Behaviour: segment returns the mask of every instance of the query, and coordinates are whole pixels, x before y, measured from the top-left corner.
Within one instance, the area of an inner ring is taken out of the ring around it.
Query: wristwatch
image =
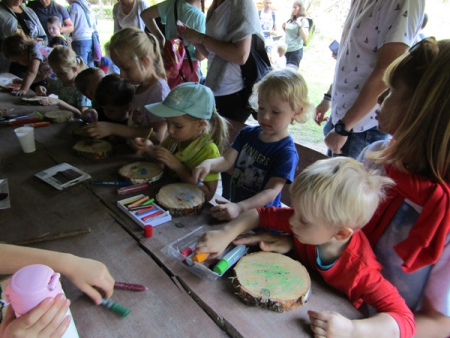
[[[339,135],[346,136],[350,135],[352,132],[352,130],[347,130],[344,123],[340,120],[334,125],[334,128],[335,132],[339,134]]]

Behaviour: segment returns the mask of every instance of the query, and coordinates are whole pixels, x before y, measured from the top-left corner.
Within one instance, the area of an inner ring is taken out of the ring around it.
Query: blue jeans
[[[88,40],[86,40],[72,41],[72,48],[76,54],[82,58],[86,65],[90,67],[94,67],[92,52],[92,39]]]
[[[374,127],[363,132],[357,133],[353,133],[349,135],[347,140],[341,150],[342,152],[341,154],[337,154],[333,153],[328,148],[327,154],[329,157],[344,156],[351,157],[356,159],[363,149],[374,142],[388,139],[389,134],[381,132],[375,127]],[[323,130],[325,137],[334,127],[334,126],[330,118],[324,126]]]

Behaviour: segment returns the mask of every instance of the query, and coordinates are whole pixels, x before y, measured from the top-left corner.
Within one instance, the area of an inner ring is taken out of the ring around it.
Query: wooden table
[[[70,133],[80,123],[75,121],[34,130],[38,151],[30,154],[23,153],[11,127],[3,127],[0,133],[0,177],[8,177],[12,208],[0,211],[0,237],[2,241],[17,241],[48,232],[62,232],[87,227],[92,229],[91,233],[68,239],[62,239],[37,245],[36,247],[65,251],[103,261],[117,280],[141,283],[149,286],[149,291],[142,293],[116,291],[112,298],[133,310],[129,318],[122,319],[103,309],[92,305],[90,300],[68,282],[64,286],[69,297],[72,301],[72,312],[81,337],[173,337],[177,336],[216,337],[228,335],[235,337],[312,337],[307,314],[308,309],[337,311],[350,318],[361,318],[360,314],[344,297],[328,287],[316,275],[312,276],[312,293],[308,303],[304,306],[286,313],[276,313],[263,309],[247,306],[236,296],[227,275],[215,281],[204,280],[194,275],[160,251],[163,247],[203,225],[214,227],[217,223],[210,215],[209,206],[205,207],[200,215],[174,218],[171,222],[155,227],[153,238],[145,239],[141,228],[116,207],[116,201],[128,196],[116,196],[116,187],[94,186],[87,182],[75,186],[65,191],[59,191],[34,177],[35,173],[60,163],[68,163],[90,174],[93,180],[105,181],[118,180],[118,170],[121,166],[142,159],[124,145],[116,146],[114,155],[108,159],[95,161],[75,156],[71,148],[75,142]],[[167,181],[162,180],[153,184],[147,193],[152,197]],[[5,99],[4,93],[0,93],[0,100]]]

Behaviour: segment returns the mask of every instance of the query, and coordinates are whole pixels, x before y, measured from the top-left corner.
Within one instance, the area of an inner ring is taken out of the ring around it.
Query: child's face
[[[117,106],[107,105],[102,107],[106,116],[110,119],[114,121],[118,121],[119,122],[124,120],[129,117],[128,116],[129,109],[129,105],[121,106]]]
[[[378,97],[378,102],[380,105],[376,112],[378,123],[378,130],[393,135],[403,120],[405,114],[408,109],[411,102],[411,93],[407,86],[399,83],[398,88],[390,87]]]
[[[52,66],[51,68],[58,79],[62,81],[64,83],[72,82],[75,78],[77,74],[77,68],[75,67],[68,68],[66,67],[56,66]]]
[[[178,142],[184,142],[189,143],[193,140],[198,137],[204,128],[202,120],[194,121],[187,119],[183,116],[176,117],[166,118],[168,128],[168,132],[172,139]]]
[[[336,229],[334,229],[332,225],[326,224],[318,217],[313,218],[315,219],[306,219],[304,215],[302,215],[302,211],[299,206],[298,200],[295,197],[292,201],[294,212],[289,221],[292,230],[294,235],[301,243],[305,244],[316,245],[320,245],[331,241],[336,234]]]
[[[60,27],[59,24],[55,23],[50,24],[49,22],[47,25],[47,26],[49,34],[53,37],[62,35],[61,34],[60,31]]]
[[[259,97],[258,102],[258,107],[257,118],[264,134],[275,137],[282,136],[287,136],[287,128],[294,118],[299,114],[294,111],[288,101],[281,99],[279,95],[274,94],[269,97]]]
[[[126,55],[117,55],[116,53],[112,53],[111,58],[114,63],[120,70],[120,76],[127,82],[134,85],[138,85],[142,83],[144,79],[144,73],[140,68],[138,63],[132,60]]]

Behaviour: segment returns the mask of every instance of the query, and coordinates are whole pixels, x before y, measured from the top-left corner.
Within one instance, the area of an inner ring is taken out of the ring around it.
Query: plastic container
[[[45,298],[54,297],[61,293],[64,293],[60,281],[60,274],[54,272],[50,267],[43,265],[37,264],[27,266],[14,273],[11,278],[5,289],[5,298],[11,305],[14,310],[17,318],[24,315],[41,303]],[[70,324],[62,338],[79,338],[78,334],[70,309],[66,313],[72,317]]]

